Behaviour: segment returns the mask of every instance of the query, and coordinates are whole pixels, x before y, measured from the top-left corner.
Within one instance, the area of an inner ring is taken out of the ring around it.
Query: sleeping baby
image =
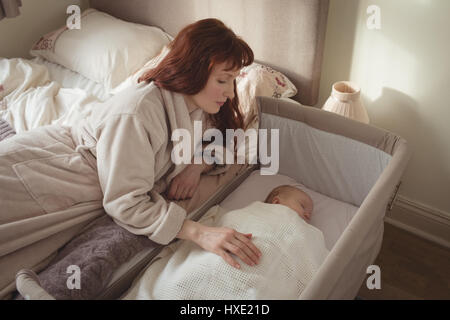
[[[309,222],[311,214],[313,210],[313,202],[310,196],[300,189],[292,186],[287,185],[283,185],[275,188],[270,192],[265,201],[265,203],[274,204],[278,204],[286,206],[290,208],[296,212],[301,218],[308,222]]]
[[[232,228],[244,233],[252,233],[252,240],[262,253],[259,263],[254,266],[243,264],[239,270],[226,263],[220,256],[202,249],[192,242],[180,241],[166,247],[163,251],[134,283],[123,299],[201,299],[298,299],[301,293],[328,254],[322,232],[308,223],[313,209],[313,202],[305,192],[295,187],[284,185],[272,190],[264,202],[256,201],[243,208],[228,212],[219,206],[212,207],[201,220],[202,224]]]

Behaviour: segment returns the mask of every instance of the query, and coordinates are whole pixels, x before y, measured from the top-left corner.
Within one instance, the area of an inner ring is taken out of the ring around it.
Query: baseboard
[[[400,195],[398,195],[396,202],[392,210],[386,212],[385,222],[389,223],[399,228],[403,229],[423,238],[443,246],[450,248],[450,214],[434,208],[415,202]]]

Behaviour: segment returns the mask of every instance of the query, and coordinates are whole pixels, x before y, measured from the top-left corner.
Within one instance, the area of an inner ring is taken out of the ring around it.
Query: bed
[[[288,86],[277,86],[282,92],[258,92],[247,108],[256,110],[258,128],[267,130],[278,129],[280,138],[280,159],[278,176],[262,176],[257,173],[264,165],[237,166],[217,179],[204,184],[195,201],[185,203],[191,219],[199,220],[210,207],[219,204],[230,209],[234,205],[244,205],[252,200],[261,199],[271,184],[301,184],[315,195],[318,213],[312,223],[323,232],[329,253],[298,299],[354,299],[366,275],[366,269],[375,259],[380,249],[383,236],[383,220],[386,208],[393,196],[409,157],[409,150],[405,140],[395,134],[311,107],[317,103],[328,6],[328,1],[322,0],[285,1],[281,7],[278,1],[235,0],[226,2],[201,0],[189,1],[126,0],[120,1],[90,0],[90,7],[127,21],[160,28],[173,37],[184,25],[204,17],[218,17],[247,41],[254,51],[256,62],[273,69],[289,80]],[[90,106],[77,114],[69,114],[65,121],[77,121],[80,113],[121,89],[120,83],[109,78],[105,81],[88,81],[77,73],[47,62],[42,56],[32,60],[38,65],[47,66],[50,73],[49,78],[81,95],[82,106]],[[144,244],[136,248],[107,278],[100,291],[90,292],[90,296],[65,297],[70,298],[115,299],[120,297],[163,247]],[[26,122],[16,118],[18,124],[14,126],[15,131],[26,130],[52,120]],[[245,189],[246,199],[235,198],[247,184],[265,186],[252,196],[250,190],[258,190],[253,187]],[[24,294],[32,298],[41,297],[42,290],[39,286]],[[340,208],[334,216],[329,208]],[[208,187],[212,182],[216,188]]]

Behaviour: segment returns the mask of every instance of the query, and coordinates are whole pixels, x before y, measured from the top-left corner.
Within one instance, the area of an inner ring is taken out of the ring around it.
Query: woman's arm
[[[155,152],[148,136],[148,132],[138,116],[131,114],[119,114],[108,117],[101,126],[96,129],[97,141],[97,157],[98,175],[103,195],[103,205],[106,211],[114,220],[120,226],[135,234],[148,236],[152,241],[163,244],[167,244],[175,238],[186,217],[186,210],[174,203],[167,203],[161,195],[153,191],[155,172]]]
[[[233,229],[224,227],[212,227],[206,226],[194,221],[186,219],[183,224],[177,236],[180,239],[190,240],[192,241],[204,249],[220,256],[230,265],[239,269],[240,265],[229,253],[233,253],[246,263],[252,266],[258,263],[261,255],[260,251],[250,240],[252,234],[242,234]]]
[[[205,163],[200,164],[189,164],[185,169],[172,179],[168,191],[167,196],[169,200],[183,200],[192,197],[199,184],[201,174],[207,172],[213,168],[213,165],[209,165]]]

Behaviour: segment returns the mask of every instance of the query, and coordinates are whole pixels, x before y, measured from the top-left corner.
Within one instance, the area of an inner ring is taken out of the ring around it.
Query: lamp
[[[330,96],[325,103],[322,109],[328,111],[333,112],[352,119],[365,123],[369,123],[369,118],[366,110],[361,100],[360,94],[360,90],[359,86],[352,82],[346,81],[341,81],[333,84],[332,91]]]

